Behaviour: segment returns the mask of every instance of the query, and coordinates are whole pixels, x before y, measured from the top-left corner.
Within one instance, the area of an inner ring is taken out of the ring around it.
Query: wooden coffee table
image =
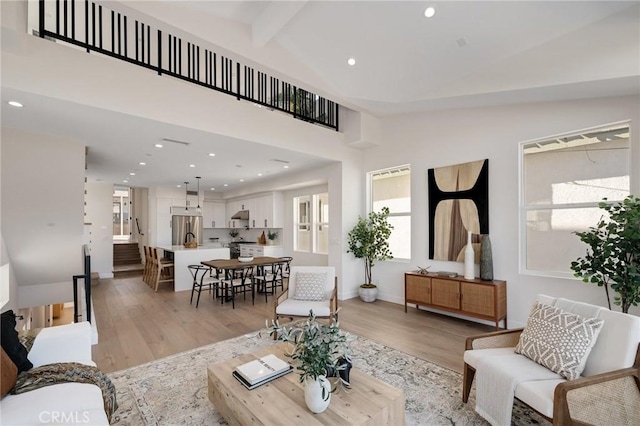
[[[286,360],[285,351],[287,343],[279,343],[249,354],[211,365],[207,369],[209,398],[216,408],[230,425],[306,425],[323,424],[398,425],[404,424],[404,413],[405,397],[403,391],[365,374],[356,368],[352,368],[350,373],[351,389],[347,392],[340,390],[332,394],[328,410],[319,414],[314,414],[305,406],[303,385],[299,381],[299,376],[295,371],[252,390],[248,390],[232,376],[232,371],[239,365],[272,353]]]

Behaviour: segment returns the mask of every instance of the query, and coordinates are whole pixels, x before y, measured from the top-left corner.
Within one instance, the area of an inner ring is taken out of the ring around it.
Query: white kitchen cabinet
[[[275,192],[270,194],[264,195],[257,199],[257,207],[259,223],[255,227],[264,228],[283,228],[283,204],[284,198],[282,193]]]
[[[252,244],[242,244],[240,248],[240,255],[244,257],[245,256],[258,257],[262,256],[273,257],[283,257],[283,247],[279,246],[251,245]]]
[[[203,228],[211,229],[212,228],[227,228],[226,215],[226,203],[219,201],[204,201],[202,206],[203,208],[202,212],[203,218]]]
[[[163,245],[171,245],[172,241],[171,219],[171,214],[172,200],[167,198],[158,198],[156,201],[157,212],[156,229],[155,236],[156,234],[156,245],[160,246]]]

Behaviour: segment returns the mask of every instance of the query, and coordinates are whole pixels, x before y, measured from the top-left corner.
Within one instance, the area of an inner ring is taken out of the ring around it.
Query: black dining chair
[[[265,296],[265,302],[268,302],[268,294],[275,294],[276,288],[280,287],[284,291],[283,279],[284,281],[283,271],[287,261],[281,261],[270,265],[269,268],[265,268],[262,274],[255,277],[256,286]]]
[[[198,308],[201,292],[203,288],[208,289],[210,294],[214,289],[213,297],[215,298],[219,291],[220,280],[217,271],[207,266],[201,265],[189,265],[188,268],[191,274],[193,280],[193,284],[191,294],[190,304],[192,304],[194,294],[197,290],[198,294],[196,304],[196,308]]]
[[[253,305],[255,300],[254,281],[254,266],[239,266],[238,267],[227,270],[226,278],[222,280],[225,296],[232,300],[232,309],[235,309],[235,296],[240,293],[244,294],[242,299],[246,300],[246,294],[250,291],[252,303]]]

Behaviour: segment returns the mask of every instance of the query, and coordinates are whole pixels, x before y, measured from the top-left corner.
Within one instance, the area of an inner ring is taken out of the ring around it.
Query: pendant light
[[[188,211],[188,186],[189,182],[187,181],[185,181],[185,211]]]
[[[201,213],[201,208],[199,202],[199,184],[201,177],[196,177],[197,181],[197,198],[198,202],[197,207],[197,212],[200,213]]]

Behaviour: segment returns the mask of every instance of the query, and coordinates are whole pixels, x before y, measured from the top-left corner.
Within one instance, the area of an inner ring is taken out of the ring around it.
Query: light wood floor
[[[255,331],[265,326],[265,320],[272,316],[272,296],[266,304],[263,296],[256,299],[254,307],[249,300],[236,302],[236,308],[232,309],[231,304],[222,305],[203,291],[198,309],[189,304],[190,291],[175,293],[166,286],[161,286],[158,293],[153,292],[139,277],[115,279],[101,279],[92,288],[92,292],[96,321],[98,325],[99,343],[93,346],[93,359],[101,370],[106,373],[135,366],[180,352]],[[462,357],[466,336],[492,330],[492,327],[411,308],[405,314],[404,306],[382,301],[365,303],[356,298],[339,302],[340,310],[339,317],[341,328],[384,344],[415,356],[458,371],[462,371]]]

